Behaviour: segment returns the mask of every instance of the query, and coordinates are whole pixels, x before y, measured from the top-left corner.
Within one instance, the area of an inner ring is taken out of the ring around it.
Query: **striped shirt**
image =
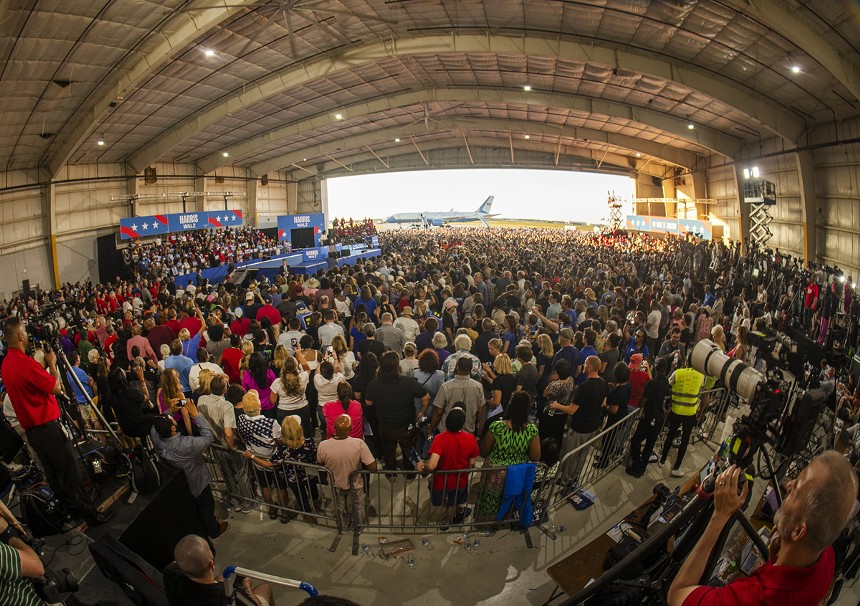
[[[0,542],[0,606],[40,606],[44,603],[35,592],[30,580],[22,576],[20,553],[15,548]]]

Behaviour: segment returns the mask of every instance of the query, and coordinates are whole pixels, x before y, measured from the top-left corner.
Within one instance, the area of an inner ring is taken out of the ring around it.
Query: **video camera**
[[[719,378],[728,390],[736,394],[749,404],[750,412],[736,421],[729,443],[729,450],[728,454],[730,463],[745,468],[751,465],[753,457],[764,442],[775,444],[779,438],[778,426],[786,405],[789,385],[785,380],[781,370],[774,368],[763,374],[739,360],[726,356],[718,346],[710,340],[704,339],[693,348],[691,364],[694,369],[706,375]]]

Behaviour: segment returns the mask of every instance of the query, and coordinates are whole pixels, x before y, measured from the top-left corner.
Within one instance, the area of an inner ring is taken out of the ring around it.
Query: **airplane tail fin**
[[[491,195],[484,201],[477,211],[480,214],[490,214],[491,210],[494,198],[495,197]]]

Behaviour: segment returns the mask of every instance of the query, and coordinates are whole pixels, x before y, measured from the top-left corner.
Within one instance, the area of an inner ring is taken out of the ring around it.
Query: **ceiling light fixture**
[[[225,152],[222,153],[222,156],[225,158],[229,157],[229,153],[225,151]]]
[[[402,140],[399,138],[395,138],[395,143],[398,143]]]
[[[797,74],[798,74],[801,72],[801,68],[797,65],[793,65],[791,68],[792,73]]]
[[[637,152],[636,155],[636,157],[641,157],[641,153]]]
[[[527,84],[528,85],[523,86],[523,90],[526,92],[530,92],[532,89],[532,87],[531,86]]]
[[[530,139],[530,135],[528,134],[527,134],[523,137],[527,140]]]
[[[340,113],[336,113],[335,115],[335,119],[337,120],[341,120],[343,119],[343,115]]]
[[[214,58],[216,55],[215,51],[211,49],[205,49],[204,51],[204,55],[208,58]]]
[[[307,158],[303,158],[302,160],[303,162],[307,161]]]
[[[689,130],[693,130],[695,128],[694,124],[690,123],[688,123],[687,127]]]
[[[102,137],[100,137],[97,141],[97,145],[100,146],[104,146],[105,144],[104,138]]]

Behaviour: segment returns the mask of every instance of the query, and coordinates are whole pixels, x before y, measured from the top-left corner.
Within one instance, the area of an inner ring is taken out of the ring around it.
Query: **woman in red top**
[[[241,384],[241,379],[240,366],[243,354],[242,350],[239,348],[240,342],[240,337],[236,334],[230,335],[230,346],[223,351],[221,359],[221,365],[222,369],[229,378],[230,383],[237,384]]]
[[[420,472],[468,469],[472,467],[480,453],[475,436],[462,430],[466,419],[466,414],[462,406],[455,404],[445,419],[446,431],[437,435],[432,441],[429,451],[430,457],[427,462],[419,461],[415,469]],[[468,473],[438,473],[434,475],[431,496],[432,505],[438,507],[444,503],[447,508],[444,520],[456,524],[462,523],[466,515],[466,505],[468,494]]]
[[[326,423],[326,439],[333,437],[335,433],[334,425],[336,420],[340,415],[346,414],[351,417],[352,425],[349,437],[363,439],[364,435],[363,430],[363,420],[361,404],[354,397],[353,387],[347,381],[341,381],[337,387],[337,392],[338,400],[328,402],[323,405],[322,410]]]

